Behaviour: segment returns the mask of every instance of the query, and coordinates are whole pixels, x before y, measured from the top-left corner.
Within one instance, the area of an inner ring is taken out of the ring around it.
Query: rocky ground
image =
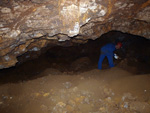
[[[38,78],[31,79],[13,83],[4,83],[0,85],[0,113],[150,113],[150,74],[146,74],[138,75],[131,73],[116,66],[115,68],[99,70],[97,68],[79,73],[67,72],[60,72],[58,69],[48,68],[38,75]]]

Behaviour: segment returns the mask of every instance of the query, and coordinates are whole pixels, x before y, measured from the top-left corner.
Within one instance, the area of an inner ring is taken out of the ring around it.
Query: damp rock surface
[[[18,62],[17,57],[27,52],[32,50],[39,51],[40,49],[49,45],[54,46],[52,45],[72,46],[72,43],[86,43],[88,39],[96,39],[103,34],[111,30],[116,30],[133,34],[145,37],[149,39],[150,37],[150,18],[149,14],[150,10],[150,0],[129,0],[131,1],[121,0],[117,1],[113,0],[68,0],[18,0],[20,1],[14,0],[5,0],[0,2],[0,69],[7,68],[13,66]],[[6,56],[9,57],[9,60],[6,59]],[[38,48],[36,50],[33,48]]]

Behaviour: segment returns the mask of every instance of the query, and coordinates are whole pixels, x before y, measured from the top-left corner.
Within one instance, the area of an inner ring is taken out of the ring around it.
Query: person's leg
[[[109,55],[107,55],[108,60],[110,69],[112,67],[114,67],[113,58],[113,56]]]
[[[105,57],[105,55],[103,54],[101,54],[98,62],[98,69],[102,69],[102,63]]]

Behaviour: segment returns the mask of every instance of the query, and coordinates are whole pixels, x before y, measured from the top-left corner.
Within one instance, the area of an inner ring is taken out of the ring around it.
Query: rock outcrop
[[[116,30],[133,34],[145,37],[149,39],[150,37],[150,0],[4,0],[0,2],[0,69],[9,67],[14,66],[17,62],[17,57],[23,54],[28,51],[40,51],[40,49],[49,45],[51,46],[54,45],[70,46],[73,43],[85,43],[89,39],[95,39],[107,32],[112,30]],[[69,43],[64,43],[67,41]]]

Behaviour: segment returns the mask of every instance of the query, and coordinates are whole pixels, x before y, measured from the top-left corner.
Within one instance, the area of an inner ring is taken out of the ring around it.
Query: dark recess
[[[123,43],[123,48],[115,52],[120,56],[120,57],[119,61],[114,59],[116,66],[123,68],[128,70],[128,68],[122,66],[121,62],[126,61],[127,65],[125,66],[131,66],[137,68],[138,72],[135,73],[137,74],[146,73],[150,73],[149,69],[150,63],[150,40],[146,39],[146,38],[116,31],[111,31],[107,33],[102,35],[102,36],[95,40],[89,40],[88,43],[84,44],[78,44],[75,46],[66,47],[58,46],[53,47],[47,50],[42,54],[34,59],[32,59],[28,58],[26,62],[22,62],[28,55],[33,56],[37,53],[33,52],[28,52],[23,55],[18,57],[19,62],[16,66],[6,69],[0,70],[0,82],[1,84],[9,82],[20,82],[40,77],[41,76],[36,76],[47,68],[53,68],[58,70],[62,72],[66,72],[73,75],[73,74],[97,68],[97,63],[99,58],[100,52],[100,48],[107,43],[116,43],[119,41]],[[107,59],[105,59],[103,63],[104,63],[104,68],[108,68],[108,66]],[[74,67],[77,66],[80,65],[79,68]],[[74,63],[76,65],[71,65]],[[79,59],[84,58],[81,60]]]

